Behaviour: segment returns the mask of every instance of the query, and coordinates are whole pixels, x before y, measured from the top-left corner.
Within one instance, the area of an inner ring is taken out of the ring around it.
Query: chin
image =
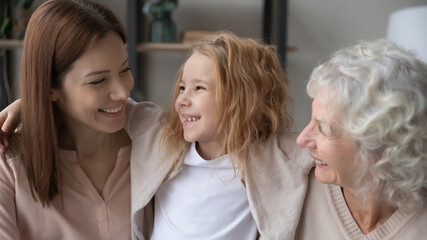
[[[189,136],[184,133],[183,136],[183,137],[185,141],[191,143],[189,142],[194,142],[197,141],[193,138],[195,137]]]
[[[101,131],[108,133],[115,133],[123,129],[124,129],[124,123],[122,124],[117,124],[113,126],[109,125],[111,126],[106,126],[103,128],[101,128]]]
[[[326,177],[324,173],[320,173],[317,171],[319,171],[316,167],[315,172],[315,176],[317,181],[323,184],[333,184],[333,180],[332,182],[328,177],[327,175]]]
[[[106,129],[102,132],[113,134],[112,133],[120,132],[119,131],[123,129],[124,128],[118,128],[120,129],[114,128],[108,128],[110,129]]]

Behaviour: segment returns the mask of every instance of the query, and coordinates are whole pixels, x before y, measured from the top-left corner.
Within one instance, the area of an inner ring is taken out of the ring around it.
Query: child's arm
[[[8,138],[9,135],[14,132],[14,131],[18,126],[20,124],[20,120],[21,100],[19,99],[12,103],[0,112],[0,150],[4,152],[9,145]]]

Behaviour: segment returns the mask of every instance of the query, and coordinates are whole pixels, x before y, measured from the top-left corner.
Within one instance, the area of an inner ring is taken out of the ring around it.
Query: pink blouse
[[[63,200],[58,195],[53,201],[50,207],[43,208],[40,202],[36,202],[32,197],[25,170],[19,163],[17,156],[6,159],[5,154],[0,154],[0,239],[4,240],[13,239],[115,239],[131,239],[130,214],[130,157],[131,145],[120,149],[115,167],[106,182],[101,195],[97,191],[77,162],[76,151],[60,150],[61,168],[63,187]]]

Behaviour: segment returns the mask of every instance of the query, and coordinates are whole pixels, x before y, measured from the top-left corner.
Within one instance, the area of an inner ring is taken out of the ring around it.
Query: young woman
[[[23,48],[21,75],[21,96],[22,102],[21,117],[22,127],[11,136],[8,150],[0,155],[0,239],[131,239],[130,216],[130,187],[129,164],[131,145],[129,137],[123,129],[126,119],[125,105],[133,85],[133,79],[128,66],[128,58],[125,45],[126,37],[121,25],[112,12],[102,6],[86,0],[51,0],[42,4],[33,14],[28,25]]]

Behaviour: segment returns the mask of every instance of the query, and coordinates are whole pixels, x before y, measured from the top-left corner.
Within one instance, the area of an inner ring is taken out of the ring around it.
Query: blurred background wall
[[[305,86],[313,68],[327,59],[336,49],[356,43],[360,40],[371,40],[385,37],[389,15],[394,11],[402,8],[427,4],[426,0],[288,0],[288,45],[298,49],[287,53],[287,73],[290,80],[290,90],[293,100],[290,110],[295,120],[294,129],[300,131],[309,122],[311,114],[311,101],[305,91]],[[173,12],[173,19],[177,27],[178,32],[188,29],[230,29],[240,36],[261,39],[262,30],[263,4],[261,0],[179,0],[178,6]],[[186,52],[160,52],[143,53],[140,69],[142,78],[136,79],[144,90],[144,99],[155,102],[166,107],[169,103],[170,90],[177,70],[186,56]],[[101,2],[113,10],[126,27],[132,23],[126,22],[127,9],[126,1],[118,0],[102,0]],[[19,79],[19,62],[20,50],[13,50],[14,60],[11,71],[15,82]],[[17,97],[17,83],[13,84]],[[36,0],[36,5],[43,1]]]

